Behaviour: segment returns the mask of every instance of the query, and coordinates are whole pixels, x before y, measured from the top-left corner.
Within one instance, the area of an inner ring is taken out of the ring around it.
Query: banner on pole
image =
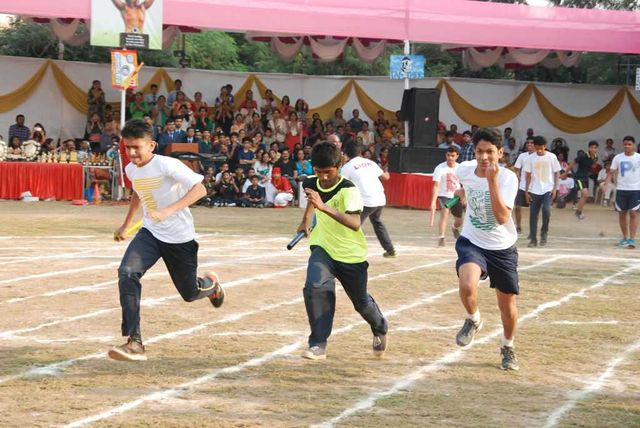
[[[162,49],[162,32],[163,0],[91,0],[91,45],[139,49]]]
[[[129,87],[136,88],[138,81],[138,76],[136,75],[131,78],[129,84],[125,88],[125,80],[131,76],[138,67],[137,52],[132,50],[112,50],[111,55],[112,87],[116,89],[126,89]]]
[[[425,73],[425,57],[422,55],[390,55],[390,77],[392,80],[401,79],[420,79],[424,78]]]

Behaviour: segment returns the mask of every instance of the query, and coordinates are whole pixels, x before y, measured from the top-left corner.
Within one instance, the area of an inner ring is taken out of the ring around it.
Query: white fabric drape
[[[309,37],[309,41],[312,52],[319,57],[319,62],[328,62],[335,61],[343,52],[347,44],[348,38],[341,40],[337,40],[330,38],[321,39],[323,41],[316,40],[312,37]]]
[[[273,52],[277,53],[280,57],[286,61],[292,61],[295,57],[301,48],[303,43],[304,37],[300,37],[294,38],[295,42],[292,44],[288,44],[283,42],[277,37],[272,37],[270,43],[271,48]]]
[[[366,48],[358,38],[354,38],[352,42],[352,46],[360,59],[366,63],[370,63],[383,54],[386,46],[386,41],[382,40]]]
[[[482,52],[470,46],[467,50],[470,57],[470,62],[477,65],[481,67],[489,67],[497,63],[501,56],[503,51],[503,47],[498,47],[494,49],[488,49]]]
[[[521,64],[527,66],[532,66],[541,62],[545,58],[549,55],[550,51],[546,49],[542,49],[538,50],[534,49],[521,49],[507,48],[508,53],[505,60],[506,63],[516,63]]]
[[[75,34],[77,30],[80,23],[80,19],[74,19],[70,24],[65,24],[57,19],[52,19],[49,21],[49,25],[52,31],[59,40],[66,41],[72,38]]]

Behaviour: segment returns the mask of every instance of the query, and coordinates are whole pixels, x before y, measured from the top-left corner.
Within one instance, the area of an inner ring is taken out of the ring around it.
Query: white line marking
[[[375,406],[379,399],[393,395],[409,388],[416,382],[422,379],[426,374],[437,371],[446,366],[458,361],[468,349],[485,343],[498,337],[504,331],[501,326],[479,340],[475,340],[469,347],[458,349],[445,355],[433,362],[422,366],[413,371],[409,374],[395,381],[393,385],[388,389],[375,392],[338,415],[319,424],[312,425],[313,427],[320,428],[332,427],[347,418],[357,413]],[[521,323],[529,319],[536,317],[542,312],[555,307],[560,306],[576,297],[582,297],[587,292],[603,286],[613,279],[619,276],[624,275],[633,270],[640,269],[640,265],[634,265],[619,271],[612,275],[608,276],[592,285],[575,292],[570,293],[557,300],[546,302],[539,305],[532,311],[519,318],[518,322]]]
[[[5,262],[12,262],[29,261],[42,260],[53,259],[57,260],[61,259],[78,258],[82,258],[79,256],[101,251],[97,249],[90,249],[73,253],[51,255],[43,256],[4,256],[0,257],[0,261]],[[95,255],[91,257],[96,257]]]
[[[615,320],[601,321],[574,321],[564,320],[562,321],[554,321],[550,322],[550,324],[559,325],[601,325],[599,324],[606,325],[618,325],[619,321]],[[615,281],[611,281],[612,284]]]
[[[596,377],[590,380],[585,388],[570,395],[570,400],[550,413],[544,426],[546,428],[556,427],[564,415],[574,408],[578,401],[584,400],[590,395],[597,392],[603,388],[608,379],[612,377],[617,367],[622,364],[634,353],[640,350],[640,340],[630,345],[608,363],[605,370]]]
[[[112,269],[120,264],[116,262],[112,262],[105,265],[104,264],[72,269],[44,273],[31,275],[15,278],[10,279],[0,280],[0,285],[10,284],[27,280],[45,278],[49,277],[81,272],[100,270],[107,269]]]
[[[211,337],[217,337],[240,336],[281,336],[285,337],[294,336],[301,336],[307,333],[301,331],[279,330],[274,331],[247,331],[225,332],[221,332],[215,333],[208,335]]]
[[[428,330],[429,331],[440,331],[457,329],[461,328],[459,324],[447,326],[431,325],[421,325],[401,327],[395,327],[392,332],[411,332]]]
[[[58,339],[44,339],[36,337],[24,336],[8,336],[3,338],[3,340],[11,340],[27,342],[31,343],[48,344],[68,343],[75,342],[89,342],[110,343],[114,341],[116,337],[110,336],[101,336],[79,337],[68,338]]]

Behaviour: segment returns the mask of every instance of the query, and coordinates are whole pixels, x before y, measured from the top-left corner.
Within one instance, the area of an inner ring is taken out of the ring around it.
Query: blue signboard
[[[422,55],[390,55],[390,79],[420,79],[424,78],[425,64],[425,57]]]

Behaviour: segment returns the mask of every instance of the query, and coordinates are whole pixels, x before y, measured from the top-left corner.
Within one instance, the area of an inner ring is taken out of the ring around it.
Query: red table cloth
[[[66,164],[27,162],[0,162],[0,199],[18,199],[22,193],[27,191],[41,199],[53,198],[61,200],[83,199],[83,167],[79,164]]]
[[[432,179],[431,175],[422,174],[400,173],[390,173],[391,179],[383,183],[385,190],[387,206],[402,207],[407,207],[421,209],[429,209],[431,204]]]

